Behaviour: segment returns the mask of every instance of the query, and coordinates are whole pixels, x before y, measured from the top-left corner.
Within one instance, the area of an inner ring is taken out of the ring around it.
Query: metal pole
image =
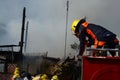
[[[12,45],[12,64],[14,60],[14,55],[13,50],[14,52],[13,47]]]
[[[24,38],[24,30],[25,24],[25,20],[26,14],[25,16],[26,10],[26,8],[24,6],[23,13],[22,25],[21,34],[21,40],[19,44],[20,48],[20,54],[24,53],[23,52],[23,48]]]
[[[65,42],[64,55],[64,60],[66,57],[66,51],[67,39],[67,31],[68,19],[68,13],[69,5],[69,1],[67,0],[67,4],[65,5],[67,5],[67,9],[65,10],[67,11],[66,14],[66,23],[65,36]]]
[[[26,28],[25,39],[25,41],[24,52],[26,52],[27,43],[28,31],[28,27],[29,21],[27,21]]]

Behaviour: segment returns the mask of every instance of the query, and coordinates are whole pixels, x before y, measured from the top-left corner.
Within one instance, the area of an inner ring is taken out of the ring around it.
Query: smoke
[[[0,3],[0,12],[1,10],[0,17],[0,37],[3,39],[0,39],[0,45],[3,44],[18,44],[20,40],[21,29],[22,23],[22,13],[23,7],[26,7],[26,21],[29,21],[28,38],[27,48],[27,52],[47,52],[48,50],[48,56],[57,57],[63,57],[64,55],[65,36],[66,18],[66,0],[22,0],[1,0]],[[74,0],[69,0],[68,22],[67,31],[67,54],[71,53],[72,51],[70,48],[70,44],[71,44],[76,41],[79,43],[79,41],[72,35],[70,27],[73,20],[77,18],[78,19],[82,18],[85,16],[86,16],[88,21],[94,23],[101,25],[117,34],[119,38],[120,36],[120,29],[119,24],[120,18],[119,13],[120,15],[119,6],[120,0]]]
[[[7,32],[6,31],[6,25],[2,23],[0,23],[0,27],[1,25],[0,30],[0,36],[4,36]]]
[[[3,36],[6,36],[7,32],[6,29],[6,25],[4,23],[0,23],[0,37],[1,37],[0,41],[2,44],[3,40],[1,40],[5,37]]]

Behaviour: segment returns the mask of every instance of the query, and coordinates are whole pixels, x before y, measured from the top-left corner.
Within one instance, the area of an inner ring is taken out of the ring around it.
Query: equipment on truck
[[[75,58],[71,59],[68,57],[64,60],[62,60],[58,61],[55,65],[54,63],[54,67],[52,67],[52,71],[51,71],[53,75],[58,75],[59,80],[75,80],[80,79],[81,72],[81,68],[80,61],[75,61]]]
[[[119,48],[114,49],[104,48],[95,48],[97,49],[91,48],[87,48],[86,51],[86,55],[82,56],[80,60],[79,58],[77,62],[75,59],[75,57],[73,58],[67,57],[66,59],[58,61],[55,65],[56,66],[52,67],[53,73],[51,74],[57,74],[60,80],[92,80],[94,78],[94,80],[96,80],[96,77],[98,77],[96,76],[101,77],[97,75],[100,71],[100,74],[98,75],[103,75],[102,72],[105,74],[104,75],[106,76],[103,76],[105,79],[101,79],[104,80],[109,79],[104,77],[108,77],[109,74],[108,73],[104,73],[105,72],[104,71],[106,72],[105,70],[109,71],[108,72],[111,71],[111,70],[112,66],[113,67],[117,69],[112,70],[113,71],[116,75],[113,75],[114,76],[118,76],[116,77],[120,76],[119,74],[120,72],[120,65],[119,67],[120,63],[119,64],[120,60],[120,57],[118,56],[113,57],[109,56],[100,56],[98,55],[94,56],[90,55],[90,53],[91,55],[93,51],[98,53],[95,54],[97,54],[105,51],[107,53],[110,51],[114,51],[119,54],[120,50]],[[92,73],[88,75],[88,71],[92,71],[89,73]],[[116,78],[115,78],[116,80],[120,80]],[[101,67],[103,68],[105,69],[101,69]],[[87,53],[89,52],[89,55]],[[112,73],[110,75],[112,76]],[[88,76],[89,78],[86,77]],[[92,79],[90,79],[91,77]],[[97,70],[94,70],[95,69]],[[95,71],[97,72],[94,72]],[[92,74],[93,73],[95,74]],[[112,80],[113,78],[111,79]]]

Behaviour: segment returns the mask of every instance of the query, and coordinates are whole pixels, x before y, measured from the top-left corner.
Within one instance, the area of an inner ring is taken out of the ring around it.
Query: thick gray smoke
[[[0,45],[3,44],[18,44],[20,40],[20,35],[22,23],[22,13],[23,7],[26,7],[26,21],[29,21],[28,40],[27,48],[27,52],[47,52],[48,50],[48,56],[59,57],[63,57],[64,55],[65,36],[66,18],[66,1],[68,0],[1,0],[0,3]],[[86,16],[88,21],[101,25],[117,34],[119,38],[120,36],[120,29],[119,24],[120,18],[119,13],[120,15],[119,6],[120,0],[69,0],[68,22],[68,24],[67,29],[68,27],[67,34],[67,54],[71,53],[72,51],[70,48],[70,44],[74,42],[74,41],[78,41],[72,34],[70,29],[72,21],[77,18],[78,19],[82,18],[85,16]]]

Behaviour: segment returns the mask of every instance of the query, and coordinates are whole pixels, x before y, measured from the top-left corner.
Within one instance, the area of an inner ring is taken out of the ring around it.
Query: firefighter
[[[41,74],[35,76],[31,79],[34,80],[40,80]]]
[[[59,80],[57,75],[53,75],[51,80]]]
[[[119,42],[117,38],[116,39],[116,34],[115,34],[112,32],[99,25],[93,24],[86,21],[86,18],[83,18],[80,20],[77,19],[73,21],[71,29],[75,36],[79,39],[80,43],[80,47],[79,51],[78,58],[82,56],[84,52],[86,46],[89,46],[94,45],[94,48],[101,48],[105,46],[106,45],[107,45],[106,48],[111,48],[109,49],[113,48],[111,49],[115,48],[115,46],[119,44]],[[110,52],[111,56],[115,57],[114,56],[117,54],[115,52],[111,51]],[[95,53],[92,55],[95,56]],[[107,53],[104,55],[107,56]]]
[[[16,67],[14,73],[13,78],[12,76],[12,80],[19,80],[20,78],[20,68],[18,67]]]
[[[40,78],[40,80],[48,80],[48,76],[46,74],[42,74]]]
[[[32,80],[32,78],[31,74],[25,71],[21,71],[20,75],[22,79],[27,80]]]

